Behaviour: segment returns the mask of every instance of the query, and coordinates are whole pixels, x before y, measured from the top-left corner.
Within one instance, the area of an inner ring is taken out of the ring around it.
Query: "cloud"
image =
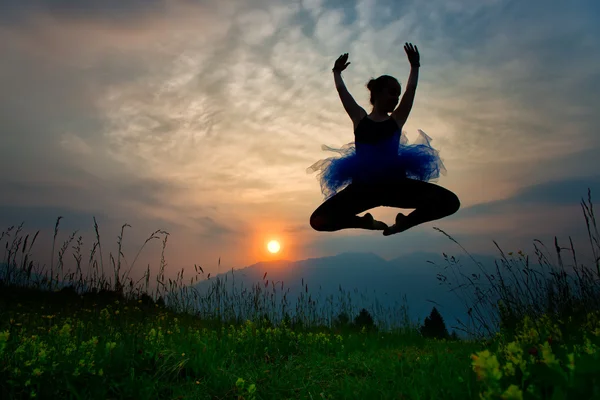
[[[46,206],[2,206],[0,209],[0,221],[4,225],[3,228],[7,228],[10,226],[18,226],[22,223],[25,230],[38,230],[36,229],[48,230],[53,229],[58,217],[64,217],[61,221],[61,227],[70,232],[87,228],[93,225],[93,218],[96,217],[97,222],[101,225],[109,221],[108,217],[103,214],[94,214],[86,212],[78,212],[70,208]]]
[[[195,222],[202,226],[205,236],[214,237],[219,237],[237,232],[223,224],[219,223],[213,219],[209,217],[202,217],[200,218],[194,218]]]
[[[502,214],[505,215],[514,210],[523,209],[527,206],[534,208],[552,206],[552,207],[569,206],[580,204],[582,199],[588,202],[588,189],[590,190],[593,198],[595,193],[600,193],[600,175],[586,179],[571,179],[551,181],[537,184],[523,188],[513,195],[505,199],[474,205],[460,210],[461,217],[465,217]]]
[[[2,17],[0,20],[5,23],[25,20],[32,14],[44,14],[59,18],[98,20],[106,22],[110,22],[116,20],[124,20],[139,19],[140,16],[150,12],[158,13],[165,10],[165,2],[160,0],[133,0],[126,3],[116,0],[110,0],[101,2],[97,2],[88,0],[79,1],[67,0],[33,0],[26,3],[16,2],[4,2],[0,3],[0,9]]]
[[[227,238],[219,247],[243,238],[264,220],[278,218],[305,244],[323,237],[307,228],[309,215],[322,199],[316,176],[304,173],[308,166],[327,155],[320,150],[321,144],[340,146],[353,140],[351,122],[341,106],[330,71],[335,58],[349,51],[351,64],[343,78],[357,102],[370,111],[366,81],[371,77],[392,73],[405,86],[410,68],[401,45],[408,40],[420,46],[422,64],[416,102],[405,128],[412,139],[419,127],[432,136],[449,172],[439,183],[458,193],[464,208],[442,224],[462,224],[462,231],[480,234],[485,221],[490,232],[513,232],[518,222],[497,220],[508,207],[519,216],[537,213],[532,222],[548,215],[531,204],[567,207],[561,187],[577,191],[584,183],[568,186],[576,176],[591,176],[600,141],[597,131],[600,121],[596,111],[600,36],[589,4],[548,6],[541,2],[453,0],[428,2],[380,0],[283,2],[254,0],[211,2],[61,2],[0,3],[0,50],[3,54],[0,77],[4,95],[0,100],[0,180],[5,190],[5,206],[62,207],[78,212],[104,212],[112,218],[146,219],[200,236],[211,231]],[[342,234],[338,242],[328,240],[305,251],[335,251],[362,243]],[[395,245],[367,241],[363,243],[391,254]]]

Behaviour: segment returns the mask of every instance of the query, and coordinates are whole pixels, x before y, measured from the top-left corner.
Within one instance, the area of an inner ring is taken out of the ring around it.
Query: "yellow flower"
[[[515,371],[514,364],[511,362],[507,362],[507,363],[504,367],[504,369],[505,373],[509,376],[513,376],[515,375]]]
[[[543,360],[547,365],[551,365],[554,364],[558,365],[558,362],[555,357],[549,344],[549,343],[545,342],[542,346],[542,356]]]
[[[499,363],[495,355],[492,355],[489,350],[485,350],[472,355],[471,357],[473,361],[472,363],[473,369],[477,375],[480,380],[485,378],[490,379],[496,380],[500,380],[502,376],[500,369]]]
[[[575,368],[575,364],[574,355],[575,354],[571,353],[567,355],[569,362],[570,363],[566,366],[571,370],[574,370]]]
[[[509,388],[503,393],[502,398],[504,400],[523,400],[523,395],[522,391],[515,385],[513,384],[509,386]]]
[[[585,340],[585,344],[583,348],[586,353],[591,355],[596,353],[597,348],[590,340],[586,335]]]
[[[59,332],[60,335],[68,336],[71,332],[72,329],[70,325],[65,323]]]

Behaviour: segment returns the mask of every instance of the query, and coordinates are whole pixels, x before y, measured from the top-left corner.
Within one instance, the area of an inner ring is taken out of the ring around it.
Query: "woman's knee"
[[[445,203],[448,214],[449,215],[456,213],[460,208],[461,204],[459,199],[455,193],[449,191],[445,200]]]
[[[310,224],[313,229],[317,231],[327,231],[328,219],[325,215],[316,212],[311,215],[310,220]]]

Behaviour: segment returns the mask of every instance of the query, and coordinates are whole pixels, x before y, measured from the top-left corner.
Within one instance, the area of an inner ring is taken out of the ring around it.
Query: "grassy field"
[[[215,309],[211,298],[218,295],[219,281],[215,281],[216,291],[193,301],[201,307],[194,310],[171,295],[184,289],[183,278],[164,282],[164,256],[155,289],[151,291],[149,271],[142,285],[128,277],[131,267],[122,272],[121,233],[117,258],[109,256],[114,275],[107,278],[97,261],[100,238],[98,233],[86,268],[82,267],[81,240],[72,235],[52,258],[49,271],[28,259],[37,235],[24,235],[20,227],[10,228],[0,236],[5,253],[0,285],[0,398],[5,399],[38,398],[51,399],[491,399],[600,399],[600,246],[590,195],[588,204],[581,201],[596,265],[579,267],[571,244],[576,276],[568,275],[563,259],[565,249],[554,243],[560,264],[533,267],[525,253],[502,253],[496,274],[465,278],[475,297],[468,314],[489,334],[465,341],[422,337],[417,326],[407,321],[390,331],[360,322],[360,317],[346,324],[316,324],[301,311],[282,321],[271,321],[264,316],[270,303],[256,300],[270,295],[259,283],[252,290],[218,299],[222,309],[231,309],[229,301],[256,305],[254,316],[225,314]],[[73,241],[75,270],[64,273],[64,258]],[[500,296],[499,303],[485,303],[492,293]],[[542,276],[543,266],[550,267],[550,279]],[[490,282],[487,289],[481,289],[478,280]],[[56,220],[55,241],[61,219]],[[163,232],[157,231],[150,238],[156,238]],[[537,260],[545,260],[541,251]]]

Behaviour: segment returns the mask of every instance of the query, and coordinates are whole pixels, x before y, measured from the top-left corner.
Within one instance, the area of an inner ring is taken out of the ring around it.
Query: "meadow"
[[[194,265],[195,275],[186,283],[183,269],[175,280],[165,279],[166,260],[163,255],[169,233],[156,230],[141,247],[162,237],[163,251],[158,274],[152,280],[149,269],[137,282],[129,276],[139,254],[128,264],[121,250],[125,224],[119,237],[117,254],[107,257],[113,274],[106,274],[97,223],[95,240],[86,266],[81,251],[82,238],[74,233],[57,249],[60,218],[56,222],[50,267],[31,260],[31,252],[39,233],[24,234],[23,225],[6,229],[0,237],[5,253],[0,274],[0,395],[2,399],[446,399],[600,399],[600,245],[590,192],[581,203],[595,264],[579,266],[572,240],[568,249],[554,243],[557,265],[536,245],[537,266],[521,251],[504,253],[501,249],[496,272],[463,276],[454,257],[446,257],[445,270],[465,281],[459,286],[471,295],[468,314],[480,329],[468,331],[468,339],[423,335],[418,324],[401,317],[408,307],[377,316],[377,310],[357,310],[345,302],[337,318],[322,315],[307,289],[301,300],[280,319],[274,309],[283,307],[271,301],[276,287],[267,280],[237,293],[225,292],[222,280],[213,278],[213,290],[203,296],[193,290],[193,284],[204,278],[204,270]],[[381,323],[392,314],[399,324],[392,326]],[[436,279],[446,283],[448,276],[441,272]],[[574,261],[570,267],[564,259],[566,252]],[[74,269],[67,268],[67,260],[74,260]]]

